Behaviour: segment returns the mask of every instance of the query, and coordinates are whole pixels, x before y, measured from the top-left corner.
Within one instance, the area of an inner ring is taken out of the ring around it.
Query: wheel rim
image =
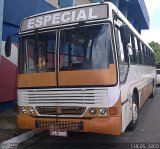
[[[132,115],[133,123],[137,123],[136,122],[138,118],[138,110],[137,106],[133,101],[132,108],[132,112],[133,114]]]

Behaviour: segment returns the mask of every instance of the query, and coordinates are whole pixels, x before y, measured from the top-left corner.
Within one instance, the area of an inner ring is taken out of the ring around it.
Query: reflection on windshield
[[[26,37],[22,37],[21,40],[21,49],[19,59],[19,73],[29,73],[42,72],[46,72],[55,71],[55,52],[56,36],[56,32],[48,32],[46,33],[39,33],[38,36],[38,40],[36,43],[35,36],[37,35],[30,35]]]
[[[108,68],[109,64],[113,63],[112,49],[111,44],[110,25],[108,24],[104,24],[106,25],[97,25],[93,26],[70,29],[62,30],[60,33],[60,69],[61,71],[72,70],[76,70],[80,69],[83,70],[100,69],[104,69]]]

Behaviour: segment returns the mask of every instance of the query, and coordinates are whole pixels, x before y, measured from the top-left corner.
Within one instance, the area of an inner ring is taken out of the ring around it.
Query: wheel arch
[[[132,96],[135,103],[137,104],[138,108],[139,108],[140,101],[139,98],[139,92],[137,88],[134,88],[133,91]],[[134,97],[135,95],[136,97],[137,98]]]

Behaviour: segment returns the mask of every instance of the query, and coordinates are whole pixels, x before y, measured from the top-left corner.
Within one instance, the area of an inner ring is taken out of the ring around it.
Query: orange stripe
[[[52,86],[56,86],[56,73],[50,72],[46,72],[48,73],[41,73],[25,74],[20,74],[18,75],[17,86],[17,87],[21,88],[19,87],[39,87]]]
[[[111,117],[107,118],[93,118],[89,120],[87,119],[73,119],[59,118],[58,117],[58,121],[65,121],[78,122],[83,121],[84,125],[84,130],[83,128],[82,132],[89,132],[105,134],[120,135],[121,131],[121,117]],[[56,118],[35,118],[28,115],[20,114],[18,114],[18,119],[17,124],[18,122],[18,128],[23,129],[36,129],[36,128],[35,124],[36,120],[42,120],[47,122],[48,121],[52,121],[57,120]],[[44,129],[44,130],[49,128],[41,128]]]
[[[36,118],[33,116],[32,116],[25,114],[19,113],[18,115],[17,124],[18,122],[18,127],[22,129],[36,129],[36,128],[35,124],[36,120],[42,120],[46,121],[46,122],[51,120],[52,121],[56,120],[61,121],[65,121],[78,122],[83,121],[84,125],[84,129],[81,131],[85,132],[89,132],[105,134],[120,135],[122,126],[121,111],[122,113],[121,104],[121,98],[119,98],[117,102],[117,103],[113,106],[118,108],[117,109],[118,112],[116,116],[109,116],[105,118],[90,118],[92,119],[79,118],[73,119],[75,118],[48,118],[50,117],[43,118]],[[44,128],[42,129],[46,129],[48,128]]]
[[[88,70],[70,71],[65,71],[59,72],[59,85],[62,86],[66,86],[83,85],[101,85],[116,84],[116,68],[115,64],[111,64],[109,67],[109,69],[95,70]]]
[[[150,83],[146,86],[142,88],[141,92],[140,101],[140,107],[143,105],[148,98],[152,92],[153,88],[153,82]]]
[[[109,69],[95,70],[89,70],[71,71],[65,71],[59,72],[59,85],[62,86],[87,85],[107,85],[111,84],[111,85],[116,83],[116,68],[115,64],[111,64],[109,67]],[[17,83],[17,87],[40,87],[53,86],[57,86],[56,83],[56,73],[50,72],[44,72],[46,73],[42,73],[24,74],[19,74],[18,77]]]

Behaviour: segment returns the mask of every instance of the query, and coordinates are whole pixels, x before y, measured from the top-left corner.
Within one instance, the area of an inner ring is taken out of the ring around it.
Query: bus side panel
[[[138,90],[139,100],[139,109],[143,105],[149,96],[152,92],[154,87],[153,81],[155,80],[155,74],[154,67],[150,67],[133,65],[130,68],[126,82],[121,86],[122,102],[122,129],[123,133],[124,131],[130,122],[131,122],[132,118],[132,96],[136,88]]]

